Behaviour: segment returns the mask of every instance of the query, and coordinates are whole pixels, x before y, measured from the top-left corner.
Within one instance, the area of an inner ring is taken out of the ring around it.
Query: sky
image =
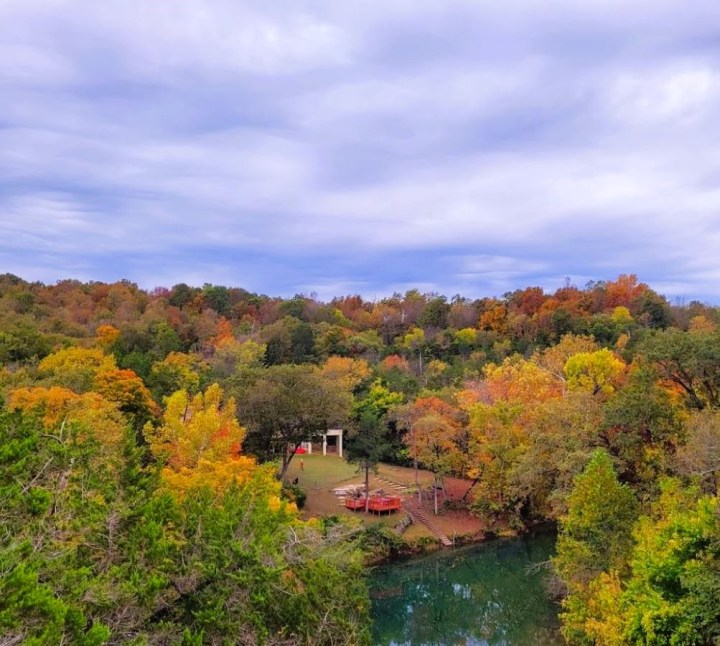
[[[569,279],[578,286],[630,272],[672,300],[720,303],[720,5],[717,0],[437,0],[0,0],[0,271],[50,283],[65,278],[110,281],[127,278],[145,287],[214,283],[280,296],[315,293],[322,299],[352,293],[375,299],[410,289],[476,297],[537,285],[553,291]]]

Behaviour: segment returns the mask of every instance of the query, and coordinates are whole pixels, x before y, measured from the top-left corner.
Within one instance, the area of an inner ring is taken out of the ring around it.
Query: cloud
[[[714,144],[720,134],[719,4],[701,0],[690,11],[679,0],[527,3],[513,0],[501,3],[404,1],[390,3],[281,1],[277,3],[183,0],[167,3],[72,0],[6,0],[0,7],[0,251],[5,269],[35,279],[130,277],[144,285],[221,282],[276,294],[344,289],[377,296],[407,286],[478,295],[537,284],[553,289],[567,276],[581,281],[631,273],[676,295],[720,301],[716,264],[720,227],[720,156]]]

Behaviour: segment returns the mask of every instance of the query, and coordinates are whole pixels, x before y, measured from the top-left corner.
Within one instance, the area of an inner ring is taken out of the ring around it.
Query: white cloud
[[[116,266],[147,285],[193,279],[261,282],[270,291],[367,287],[426,285],[436,289],[470,288],[480,274],[502,290],[570,275],[609,278],[621,272],[647,273],[667,288],[720,297],[714,270],[720,233],[720,188],[718,51],[709,36],[720,15],[720,4],[702,0],[690,10],[678,0],[628,4],[617,2],[491,3],[459,2],[335,3],[284,2],[276,3],[181,0],[172,3],[6,0],[0,7],[0,230],[6,237],[8,269],[31,267],[27,254],[49,254],[39,263],[48,279],[61,278],[69,268],[92,277],[98,259],[82,250],[112,255]],[[407,253],[408,263],[391,271],[383,259]],[[327,254],[351,255],[353,263],[327,263]],[[218,251],[233,252],[214,264],[205,259]]]

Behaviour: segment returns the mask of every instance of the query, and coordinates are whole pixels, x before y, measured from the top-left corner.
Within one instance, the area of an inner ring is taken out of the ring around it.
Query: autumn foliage
[[[327,630],[317,643],[367,642],[367,631],[361,625],[367,608],[354,564],[346,570],[336,558],[346,545],[347,563],[358,563],[353,542],[332,541],[332,530],[301,522],[275,474],[284,476],[299,444],[330,427],[347,427],[347,452],[367,473],[380,460],[427,469],[433,473],[432,510],[443,514],[442,486],[450,475],[468,481],[464,498],[452,501],[500,532],[553,520],[561,526],[555,586],[564,598],[565,633],[570,643],[711,643],[717,636],[716,586],[718,567],[716,514],[720,467],[718,440],[720,400],[720,310],[699,302],[673,306],[632,274],[579,287],[569,281],[551,292],[535,286],[476,299],[410,291],[371,301],[353,294],[325,303],[302,293],[286,300],[214,284],[143,290],[131,282],[32,284],[10,275],[0,276],[0,388],[3,400],[0,511],[13,527],[0,538],[0,599],[20,599],[8,615],[0,602],[0,628],[29,643],[230,643],[242,634],[247,643],[263,643],[276,633],[289,643],[303,643],[293,625],[297,618],[306,636]],[[354,590],[348,603],[338,600],[336,623],[316,613],[339,589]]]

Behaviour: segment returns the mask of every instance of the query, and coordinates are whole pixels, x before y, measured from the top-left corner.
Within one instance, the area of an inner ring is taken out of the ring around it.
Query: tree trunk
[[[467,501],[467,497],[472,489],[474,488],[479,481],[479,477],[478,477],[473,480],[473,481],[469,488],[467,489],[462,498],[462,501],[465,502]]]
[[[294,449],[293,449],[292,453],[288,453],[289,444],[286,444],[284,448],[282,459],[282,466],[279,478],[281,482],[284,482],[287,470],[291,461],[295,455],[300,445],[296,444]]]
[[[434,482],[433,486],[434,500],[434,512],[436,516],[438,513],[438,498],[437,494],[438,488],[437,483],[437,479],[435,479]]]
[[[414,458],[415,480],[415,484],[418,495],[418,502],[422,505],[422,494],[419,482],[418,463],[417,458]]]

